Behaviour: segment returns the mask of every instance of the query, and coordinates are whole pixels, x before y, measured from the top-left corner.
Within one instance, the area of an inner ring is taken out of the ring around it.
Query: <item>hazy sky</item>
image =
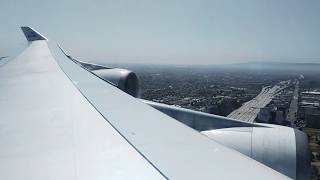
[[[234,63],[252,61],[316,62],[320,62],[320,0],[207,0],[83,0],[0,0],[0,20],[1,24],[0,31],[0,56],[9,55],[14,55],[26,46],[26,42],[18,26],[28,25],[34,28],[49,38],[59,42],[72,55],[81,59],[91,61],[145,63],[178,63],[197,64]]]

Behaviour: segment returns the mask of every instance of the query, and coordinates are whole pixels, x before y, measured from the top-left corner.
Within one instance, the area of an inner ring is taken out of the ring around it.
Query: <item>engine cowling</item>
[[[218,142],[260,162],[294,179],[310,179],[310,154],[307,136],[301,131],[291,128],[266,124],[263,124],[268,127],[243,127],[219,129],[201,132],[210,138]]]
[[[288,127],[270,124],[252,123],[238,121],[228,118],[210,114],[191,110],[179,107],[171,106],[145,100],[141,100],[145,103],[153,107],[192,128],[204,134],[210,138],[222,144],[264,164],[269,167],[294,179],[310,179],[310,153],[306,134],[298,130]],[[230,163],[232,163],[232,159],[230,159]]]
[[[133,72],[126,69],[111,68],[109,69],[102,69],[92,70],[91,72],[95,74],[101,78],[112,83],[113,84],[123,91],[133,96],[134,97],[138,97],[139,95],[139,80],[136,74]]]

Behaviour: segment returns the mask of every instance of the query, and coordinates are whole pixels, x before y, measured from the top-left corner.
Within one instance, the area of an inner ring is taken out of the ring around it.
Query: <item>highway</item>
[[[299,81],[296,81],[294,93],[293,97],[290,104],[289,111],[287,116],[287,120],[291,122],[291,125],[293,128],[296,120],[296,117],[298,109],[298,104],[299,88]]]
[[[258,114],[261,108],[265,107],[280,91],[288,87],[287,82],[289,81],[281,81],[281,82],[271,88],[270,86],[264,87],[263,87],[261,91],[256,97],[249,101],[245,103],[239,108],[230,113],[227,117],[230,118],[242,121],[249,122],[254,122],[254,121]]]

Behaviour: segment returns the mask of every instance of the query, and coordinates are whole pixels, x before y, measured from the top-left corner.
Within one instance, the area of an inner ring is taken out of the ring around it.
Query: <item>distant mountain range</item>
[[[125,68],[132,70],[139,70],[143,69],[152,70],[153,68],[162,69],[176,69],[174,68],[182,69],[205,70],[212,70],[216,69],[225,70],[240,70],[261,71],[261,72],[265,71],[283,72],[287,71],[289,72],[305,74],[310,72],[311,73],[315,73],[320,74],[320,63],[297,63],[267,62],[249,62],[245,63],[227,64],[222,64],[214,65],[216,64],[208,65],[193,65],[187,64],[183,65],[179,64],[180,65],[170,64],[144,64],[126,63],[122,63],[118,64],[114,63],[105,64],[106,66]],[[99,64],[104,64],[103,62]]]
[[[319,71],[320,73],[320,63],[290,63],[270,62],[249,62],[247,63],[240,63],[227,65],[223,65],[224,67],[235,68],[245,69],[254,70],[278,70],[295,71],[299,72],[312,71]]]

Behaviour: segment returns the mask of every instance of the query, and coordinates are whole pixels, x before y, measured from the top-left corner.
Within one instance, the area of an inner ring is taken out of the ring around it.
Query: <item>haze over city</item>
[[[320,59],[320,20],[320,1],[316,0],[305,1],[293,0],[279,1],[275,0],[265,1],[246,0],[242,1],[218,1],[214,0],[190,1],[167,0],[159,1],[136,0],[132,1],[98,1],[76,0],[65,1],[61,0],[53,1],[27,0],[29,1],[5,0],[1,2],[0,22],[2,22],[0,32],[0,55],[14,57],[26,47],[26,43],[18,27],[25,25],[33,27],[46,36],[62,44],[65,49],[75,57],[89,61],[108,63],[116,63],[185,64],[214,64],[252,62],[260,61],[267,62],[309,62],[318,63]]]
[[[320,37],[320,0],[281,0],[254,0],[157,0],[58,0],[52,1],[26,0],[21,2],[16,0],[2,0],[1,4],[0,53],[0,179],[149,179],[229,179],[264,180],[276,179],[315,180],[320,179]]]

